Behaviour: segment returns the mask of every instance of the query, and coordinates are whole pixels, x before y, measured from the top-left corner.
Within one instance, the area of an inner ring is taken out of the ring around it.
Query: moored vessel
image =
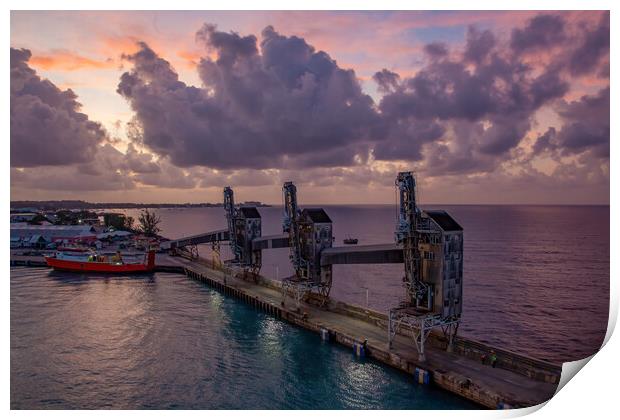
[[[102,255],[92,254],[81,256],[57,253],[52,256],[46,256],[45,259],[48,266],[56,270],[80,272],[115,273],[132,273],[149,272],[153,270],[155,266],[155,250],[149,250],[144,256],[143,261],[129,262],[122,259],[120,252],[111,258]]]

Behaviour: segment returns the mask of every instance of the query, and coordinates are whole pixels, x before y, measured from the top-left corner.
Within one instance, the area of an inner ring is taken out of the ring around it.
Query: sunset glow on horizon
[[[422,203],[469,204],[609,204],[610,81],[608,12],[502,12],[250,12],[12,11],[11,16],[11,200],[81,199],[98,202],[220,202],[223,186],[234,186],[238,199],[280,204],[282,182],[295,180],[307,204],[394,203],[394,177],[399,170],[414,170],[418,174]]]

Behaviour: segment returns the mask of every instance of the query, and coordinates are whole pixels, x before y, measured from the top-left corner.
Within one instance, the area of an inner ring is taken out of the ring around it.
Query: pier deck
[[[346,345],[351,345],[355,342],[362,343],[367,340],[366,351],[369,356],[394,367],[413,373],[416,367],[424,369],[431,373],[433,383],[441,387],[489,408],[505,407],[525,407],[539,404],[551,398],[555,392],[558,384],[533,379],[517,373],[483,364],[479,361],[429,346],[426,350],[426,362],[419,362],[417,350],[411,338],[399,335],[395,337],[393,348],[388,349],[386,329],[361,319],[303,302],[298,313],[292,299],[287,299],[286,306],[282,306],[282,295],[279,290],[235,277],[210,268],[199,262],[182,260],[182,263],[190,276],[203,281],[215,282],[238,291],[241,299],[251,298],[251,303],[256,302],[280,309],[279,316],[295,324],[318,332],[323,328],[328,329],[336,341]]]

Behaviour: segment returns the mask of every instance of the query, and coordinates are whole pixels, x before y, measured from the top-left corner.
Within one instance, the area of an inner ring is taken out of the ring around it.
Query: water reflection
[[[367,362],[361,364],[352,358],[350,349],[322,342],[317,335],[291,326],[182,276],[170,274],[156,274],[152,277],[91,279],[85,283],[77,276],[60,282],[56,275],[46,276],[41,270],[11,269],[11,408],[18,408],[291,408],[415,408],[421,404],[412,398],[415,393],[434,408],[458,407],[469,408],[474,406],[465,401],[435,389],[420,390],[411,384],[410,376]]]

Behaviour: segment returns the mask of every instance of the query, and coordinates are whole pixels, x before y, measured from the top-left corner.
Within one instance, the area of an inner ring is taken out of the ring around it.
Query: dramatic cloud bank
[[[275,185],[303,168],[307,185],[319,187],[344,184],[351,186],[390,185],[395,170],[412,167],[429,179],[450,179],[453,185],[507,185],[512,181],[514,189],[536,184],[542,189],[594,186],[604,193],[609,184],[609,13],[582,20],[568,19],[564,14],[542,13],[505,33],[469,26],[462,44],[432,42],[422,46],[415,70],[405,75],[378,65],[373,78],[379,96],[375,99],[365,92],[355,72],[338,64],[327,52],[317,50],[302,37],[282,35],[269,25],[258,36],[219,31],[214,25],[206,24],[196,32],[196,41],[204,51],[195,68],[202,84],[196,87],[182,81],[169,61],[144,42],[139,42],[137,52],[121,56],[129,67],[121,76],[116,91],[128,102],[135,115],[129,127],[129,144],[124,154],[115,149],[103,128],[78,111],[81,107],[72,91],[62,91],[28,67],[29,51],[11,49],[11,160],[13,181],[27,186],[34,178],[28,167],[66,165],[46,181],[52,190],[73,176],[81,177],[84,188],[94,188],[95,179],[124,190],[146,185],[167,188],[208,188],[226,183],[250,186]],[[584,93],[584,86],[598,86]]]
[[[87,162],[91,161],[98,144],[102,142],[106,135],[104,130],[100,124],[89,120],[87,115],[79,112],[81,105],[77,101],[77,96],[70,90],[63,91],[47,80],[41,78],[27,65],[32,53],[28,50],[10,48],[10,113],[11,143],[11,166],[29,167],[43,165],[62,165]]]
[[[138,52],[125,57],[133,66],[133,70],[122,75],[117,91],[131,103],[142,126],[144,144],[159,155],[169,156],[174,164],[181,166],[203,165],[215,168],[262,168],[353,165],[356,157],[365,161],[368,150],[363,143],[376,136],[382,122],[374,108],[373,100],[362,91],[353,71],[341,69],[326,53],[316,51],[301,38],[282,36],[269,26],[263,31],[259,54],[256,37],[220,32],[210,25],[205,25],[196,35],[207,50],[216,52],[218,59],[203,58],[197,66],[204,87],[198,88],[181,83],[169,63],[155,54],[146,44],[142,43]]]
[[[559,131],[552,127],[548,129],[546,133],[538,138],[534,147],[534,153],[548,151],[562,155],[578,154],[582,152],[589,152],[600,158],[609,158],[610,120],[610,91],[608,87],[593,95],[587,95],[576,101],[569,102],[563,101],[558,105],[557,110],[565,123]]]
[[[72,90],[63,91],[50,81],[40,78],[28,64],[31,54],[28,50],[11,48],[11,167],[12,186],[60,191],[97,191],[134,189],[137,181],[143,185],[176,188],[194,188],[196,180],[184,173],[182,169],[170,164],[167,159],[156,160],[154,154],[138,151],[132,142],[124,154],[110,144],[111,140],[101,124],[90,120],[87,115],[79,112],[81,106]]]
[[[169,156],[174,164],[181,166],[201,165],[220,169],[347,166],[366,163],[371,155],[378,160],[398,160],[419,161],[427,158],[434,174],[485,171],[491,171],[519,145],[532,127],[532,118],[539,109],[563,98],[570,89],[569,76],[598,70],[609,46],[609,17],[605,14],[596,27],[583,29],[578,35],[568,34],[562,16],[540,15],[529,21],[526,27],[513,30],[507,46],[500,43],[491,31],[469,27],[464,51],[450,51],[446,45],[433,43],[424,47],[429,62],[411,78],[404,78],[386,69],[376,73],[374,79],[384,96],[378,105],[363,93],[353,71],[340,68],[326,52],[316,51],[301,38],[281,36],[271,26],[264,29],[259,49],[256,37],[220,32],[213,25],[205,25],[196,35],[206,49],[217,53],[217,59],[203,58],[197,67],[204,86],[199,88],[183,84],[169,63],[143,43],[138,53],[125,57],[134,67],[122,76],[118,90],[130,103],[142,125],[144,144],[159,155]],[[527,61],[528,53],[562,47],[544,68]],[[587,46],[589,69],[576,67],[574,56]],[[557,107],[561,117],[568,118],[565,104]],[[584,151],[559,141],[572,151]]]
[[[608,87],[594,98],[584,97],[580,102],[568,104],[561,99],[570,91],[570,76],[577,72],[582,75],[592,72],[602,73],[601,67],[608,66],[603,60],[609,52],[609,15],[605,14],[597,25],[572,35],[565,33],[566,24],[561,16],[540,15],[531,19],[525,27],[512,30],[508,48],[499,42],[490,30],[480,31],[474,27],[469,28],[463,53],[449,53],[447,47],[439,44],[428,44],[425,49],[430,62],[413,77],[400,80],[397,75],[384,70],[374,76],[378,84],[386,93],[379,105],[382,116],[403,126],[403,134],[385,142],[377,142],[375,153],[377,159],[397,159],[418,160],[422,143],[428,143],[426,167],[433,175],[492,171],[508,159],[511,152],[521,145],[532,126],[534,116],[543,106],[550,105],[565,121],[561,134],[553,144],[563,155],[579,153],[595,147],[598,155],[604,156],[609,147],[609,92]],[[547,57],[546,65],[540,66],[528,59],[527,53],[551,49],[561,47],[560,51]],[[588,68],[583,66],[577,70],[574,57],[582,52],[587,45]],[[543,150],[542,143],[534,148],[535,153]],[[418,132],[418,138],[407,133]],[[548,136],[557,129],[551,127]]]

